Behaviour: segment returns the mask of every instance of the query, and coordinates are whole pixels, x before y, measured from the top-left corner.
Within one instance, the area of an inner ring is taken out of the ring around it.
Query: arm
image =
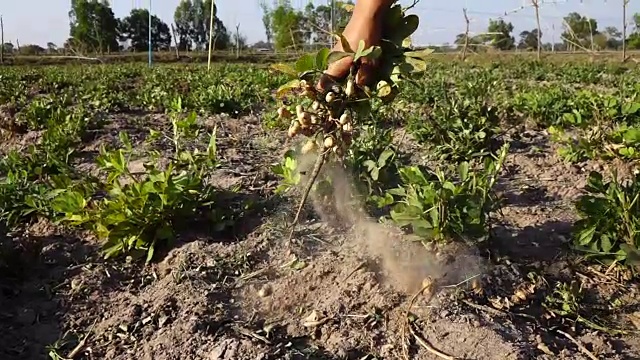
[[[379,21],[379,15],[384,13],[385,10],[391,7],[391,5],[397,0],[358,0],[355,5],[352,18],[366,18]]]
[[[397,0],[357,0],[351,17],[343,32],[344,37],[346,38],[352,48],[357,48],[359,42],[363,39],[366,47],[378,45],[381,37],[382,23],[382,17],[387,9]],[[348,57],[332,63],[325,73],[331,77],[339,78],[343,78],[348,72],[352,62],[352,58]],[[358,74],[357,83],[364,84],[368,83],[371,78],[369,75],[374,70],[375,64],[363,61],[362,66]],[[329,81],[324,78],[319,85],[324,88],[328,85]],[[339,51],[343,50],[339,42],[333,49]]]

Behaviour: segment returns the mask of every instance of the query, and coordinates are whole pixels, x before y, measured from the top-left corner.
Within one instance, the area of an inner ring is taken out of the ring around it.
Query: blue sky
[[[515,25],[515,37],[521,31],[535,28],[535,18],[533,8],[527,8],[517,11],[524,3],[529,4],[530,0],[449,0],[445,1],[421,0],[413,11],[420,16],[421,24],[413,40],[417,45],[452,43],[456,34],[463,32],[465,27],[461,9],[466,6],[471,20],[471,32],[481,32],[485,30],[489,19],[502,16]],[[0,6],[0,14],[4,16],[5,40],[15,43],[18,38],[21,45],[34,43],[44,45],[50,41],[60,45],[68,38],[68,13],[71,0],[2,0]],[[541,10],[541,24],[545,41],[558,40],[562,31],[561,17],[572,11],[577,11],[584,15],[598,19],[600,29],[612,25],[621,28],[622,21],[621,0],[540,0],[543,4]],[[235,24],[240,23],[240,32],[245,35],[250,43],[265,39],[258,0],[216,0],[220,17],[229,29],[235,29]],[[152,12],[160,17],[166,22],[172,22],[174,9],[180,0],[152,0]],[[150,0],[110,0],[116,16],[123,17],[131,10],[132,6],[147,7]],[[640,1],[632,1],[628,8],[629,20],[634,12],[640,12]],[[294,5],[302,7],[311,0],[291,0]],[[323,3],[327,0],[313,0],[317,4]],[[411,0],[400,0],[405,5]]]

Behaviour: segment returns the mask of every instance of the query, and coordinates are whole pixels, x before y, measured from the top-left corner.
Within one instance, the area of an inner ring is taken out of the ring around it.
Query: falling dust
[[[341,252],[350,250],[354,255],[370,260],[377,260],[380,274],[384,282],[402,293],[413,294],[422,289],[424,278],[431,277],[439,285],[452,285],[462,283],[471,278],[479,276],[484,270],[483,260],[470,248],[457,244],[442,245],[429,249],[415,236],[403,234],[397,227],[378,222],[367,213],[356,188],[354,179],[348,174],[348,170],[336,163],[326,163],[316,181],[327,178],[331,179],[330,207],[326,206],[326,198],[320,199],[320,195],[312,191],[309,196],[314,208],[323,220],[339,230],[344,230],[348,242],[342,246]],[[309,154],[298,157],[298,163],[301,169],[310,171],[316,159],[317,154]],[[306,184],[309,176],[303,176],[300,184]]]

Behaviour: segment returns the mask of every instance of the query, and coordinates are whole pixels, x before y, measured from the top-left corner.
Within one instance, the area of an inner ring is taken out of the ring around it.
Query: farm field
[[[214,66],[176,64],[153,67],[126,64],[0,68],[0,359],[640,359],[640,292],[637,269],[640,223],[640,178],[636,174],[640,146],[640,70],[632,63],[569,61],[536,61],[514,57],[491,61],[460,62],[434,59],[422,77],[406,84],[391,106],[375,105],[348,152],[346,169],[332,169],[334,209],[326,208],[318,195],[306,207],[293,242],[288,242],[289,226],[297,207],[308,159],[296,156],[300,145],[287,137],[288,123],[277,118],[274,91],[290,79],[264,65],[233,64]]]

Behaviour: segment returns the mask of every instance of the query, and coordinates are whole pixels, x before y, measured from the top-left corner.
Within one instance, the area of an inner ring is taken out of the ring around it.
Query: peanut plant
[[[587,194],[581,197],[576,203],[576,207],[582,218],[575,224],[575,230],[574,243],[577,248],[585,252],[590,257],[598,257],[610,261],[614,260],[629,265],[637,265],[640,261],[640,203],[640,175],[636,174],[626,183],[619,180],[616,175],[610,182],[604,182],[602,174],[593,171],[589,176],[586,188]]]
[[[132,145],[126,133],[120,133],[122,148],[110,151],[103,147],[97,160],[99,166],[106,176],[106,182],[99,187],[106,191],[106,196],[99,200],[89,194],[71,190],[62,192],[53,200],[52,207],[56,212],[64,214],[59,221],[74,226],[83,226],[94,232],[97,237],[104,241],[104,253],[107,258],[129,253],[135,257],[146,256],[146,262],[151,261],[157,247],[176,238],[176,230],[182,228],[201,215],[201,210],[208,208],[213,211],[215,190],[205,182],[205,178],[211,169],[217,167],[215,130],[210,136],[208,146],[204,149],[187,150],[184,142],[192,132],[185,131],[195,122],[195,114],[190,114],[185,119],[174,113],[172,121],[172,132],[171,136],[152,131],[151,141],[165,136],[173,143],[174,149],[171,159],[165,167],[160,164],[161,155],[158,151],[150,152],[150,159],[144,163],[144,171],[135,174],[131,169]],[[181,110],[181,103],[179,99],[173,104],[177,110]],[[224,223],[224,215],[216,219]]]
[[[442,169],[438,169],[430,174],[426,174],[420,167],[414,166],[400,168],[401,186],[387,191],[384,198],[379,199],[379,206],[393,205],[390,214],[392,221],[398,226],[411,228],[412,232],[427,241],[465,240],[472,242],[484,241],[488,236],[490,227],[488,219],[489,213],[495,210],[498,202],[492,191],[500,173],[508,150],[508,145],[504,145],[495,158],[485,157],[483,169],[474,171],[469,162],[461,162],[453,174]]]
[[[304,55],[296,62],[294,68],[280,63],[275,68],[296,78],[279,88],[277,94],[284,104],[278,109],[278,117],[291,121],[287,136],[294,138],[299,134],[309,138],[300,151],[304,154],[316,151],[318,155],[305,188],[293,222],[292,237],[301,211],[325,161],[342,162],[363,118],[371,112],[372,102],[392,103],[399,91],[399,86],[402,81],[414,74],[424,71],[426,67],[425,58],[432,50],[415,51],[409,50],[410,43],[409,38],[418,27],[419,21],[417,15],[406,15],[405,10],[399,4],[395,4],[387,11],[383,22],[382,41],[380,46],[365,47],[364,41],[360,42],[357,49],[352,49],[346,38],[340,34],[335,35],[342,45],[343,51],[331,51],[325,48],[314,54]],[[346,79],[335,79],[329,89],[318,89],[315,85],[328,65],[346,57],[352,58],[352,66]],[[378,60],[381,65],[374,89],[356,84],[355,78],[363,59]]]

